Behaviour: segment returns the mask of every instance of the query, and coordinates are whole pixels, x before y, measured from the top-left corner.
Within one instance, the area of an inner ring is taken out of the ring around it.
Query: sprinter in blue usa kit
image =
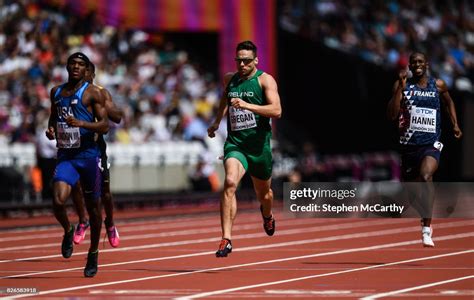
[[[105,134],[108,130],[108,120],[103,98],[100,94],[99,88],[87,82],[85,76],[90,64],[88,57],[84,53],[76,52],[69,57],[67,61],[68,82],[55,87],[51,91],[51,112],[48,127],[46,134],[49,139],[56,139],[58,151],[56,168],[53,179],[54,184],[53,191],[53,208],[55,217],[64,229],[64,234],[61,249],[62,254],[65,259],[71,257],[73,250],[74,227],[69,221],[65,208],[65,203],[73,187],[80,179],[91,224],[91,242],[84,274],[85,278],[96,276],[98,263],[98,249],[102,220],[100,208],[101,182],[101,174],[99,166],[100,151],[95,138],[95,134]]]

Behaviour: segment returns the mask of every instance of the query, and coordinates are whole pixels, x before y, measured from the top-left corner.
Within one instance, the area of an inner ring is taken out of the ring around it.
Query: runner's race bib
[[[231,106],[229,108],[229,112],[231,128],[232,131],[238,131],[242,130],[256,127],[257,125],[254,113],[248,110],[244,109],[235,108]]]
[[[60,148],[67,148],[65,149],[74,148],[79,148],[81,144],[80,137],[80,128],[78,127],[69,127],[68,123],[62,122],[58,122],[57,125],[57,147]]]
[[[432,133],[436,133],[436,113],[437,113],[436,109],[425,108],[421,107],[412,106],[410,120],[410,130],[421,132]]]

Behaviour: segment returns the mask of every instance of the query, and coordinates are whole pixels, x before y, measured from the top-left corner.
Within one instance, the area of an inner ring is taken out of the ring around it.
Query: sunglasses
[[[252,62],[255,58],[236,58],[234,59],[236,63],[240,64],[242,62],[246,65]]]

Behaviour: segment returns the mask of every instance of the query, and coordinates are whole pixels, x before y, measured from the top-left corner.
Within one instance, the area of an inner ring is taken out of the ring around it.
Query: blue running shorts
[[[60,161],[57,163],[53,179],[53,182],[62,181],[72,186],[76,184],[79,179],[81,179],[82,188],[85,195],[93,193],[94,199],[98,199],[101,194],[101,177],[100,162],[98,157],[93,158],[75,159]]]

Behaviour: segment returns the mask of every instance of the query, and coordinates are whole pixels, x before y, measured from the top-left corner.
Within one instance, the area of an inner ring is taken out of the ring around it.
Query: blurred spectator
[[[194,168],[190,170],[189,175],[189,179],[192,185],[193,191],[211,191],[216,192],[220,190],[220,185],[219,178],[216,171],[214,167],[214,161],[213,157],[211,153],[207,148],[206,143],[201,139],[193,139],[200,141],[204,147],[204,151],[199,155],[197,164]]]
[[[209,125],[210,121],[209,120],[209,115],[206,116],[206,115],[200,112],[187,124],[184,129],[184,139],[186,140],[199,139],[204,140],[207,136],[207,129]]]
[[[286,179],[287,182],[292,183],[299,183],[303,182],[301,172],[298,168],[294,168],[288,175]]]
[[[280,27],[284,30],[317,40],[329,47],[355,55],[372,63],[398,69],[405,68],[407,64],[408,49],[415,49],[427,53],[431,61],[431,70],[448,84],[449,88],[455,87],[464,91],[473,92],[474,72],[474,2],[466,0],[433,1],[429,0],[411,1],[401,0],[379,1],[357,0],[350,1],[332,0],[284,0],[281,7],[282,16],[279,20]]]
[[[13,142],[26,143],[36,142],[35,133],[42,126],[38,116],[50,111],[49,92],[52,87],[67,80],[67,74],[63,67],[69,54],[74,51],[81,51],[87,54],[96,65],[97,83],[109,89],[116,103],[125,110],[125,117],[122,123],[108,133],[107,140],[122,143],[143,143],[147,142],[190,139],[195,135],[201,136],[200,127],[207,127],[207,115],[218,106],[219,85],[214,80],[215,74],[206,73],[189,60],[187,52],[177,49],[171,41],[165,41],[160,44],[154,44],[150,34],[141,30],[129,29],[123,26],[115,27],[101,25],[93,11],[84,17],[72,15],[68,11],[46,6],[45,2],[33,0],[3,1],[0,11],[0,143],[4,144]]]
[[[56,165],[56,155],[57,151],[56,146],[56,141],[48,139],[45,134],[46,128],[47,130],[48,115],[42,114],[44,115],[39,117],[42,121],[38,127],[36,131],[36,143],[37,165],[41,172],[42,191],[41,192],[43,199],[52,199],[52,180],[54,172]]]
[[[324,175],[325,171],[325,167],[317,150],[314,144],[309,141],[303,142],[303,150],[301,155],[298,160],[298,164],[297,171],[300,173],[302,182],[324,181],[325,177]]]

